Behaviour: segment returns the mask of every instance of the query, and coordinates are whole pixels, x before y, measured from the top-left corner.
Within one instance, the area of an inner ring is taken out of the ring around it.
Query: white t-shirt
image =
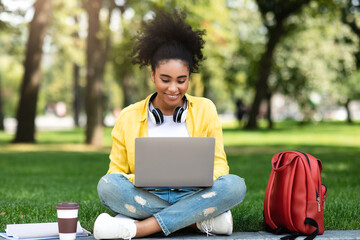
[[[177,123],[173,121],[173,116],[165,116],[164,114],[164,121],[161,125],[157,125],[153,123],[150,119],[150,115],[148,118],[149,119],[148,124],[148,136],[151,137],[190,137],[186,126],[186,122],[181,123]],[[155,107],[150,103],[150,108],[151,110]]]

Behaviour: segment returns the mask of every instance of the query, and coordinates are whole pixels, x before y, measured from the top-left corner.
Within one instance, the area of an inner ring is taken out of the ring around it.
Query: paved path
[[[167,237],[163,237],[162,235],[153,235],[152,237],[142,238],[143,239],[152,239],[150,240],[159,239],[184,239],[188,240],[195,239],[237,239],[241,240],[250,239],[252,240],[257,239],[271,240],[280,239],[281,236],[287,236],[285,235],[276,235],[261,231],[259,232],[236,232],[229,236],[210,236],[206,237],[206,235],[202,234],[190,233],[192,234],[186,233],[176,233],[171,235]],[[360,230],[335,231],[329,230],[330,231],[325,231],[323,235],[320,235],[315,238],[315,240],[338,240],[336,239],[347,240],[360,239]],[[93,236],[78,238],[76,240],[94,240]],[[302,240],[306,237],[299,237],[295,240]]]

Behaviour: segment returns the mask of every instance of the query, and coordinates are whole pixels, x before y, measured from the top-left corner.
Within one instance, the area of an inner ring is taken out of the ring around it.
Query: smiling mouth
[[[176,95],[166,94],[170,99],[174,99],[178,98],[179,95],[178,94]]]

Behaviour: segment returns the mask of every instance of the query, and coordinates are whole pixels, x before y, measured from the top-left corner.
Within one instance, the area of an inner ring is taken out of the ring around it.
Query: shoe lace
[[[210,234],[211,236],[215,235],[211,233],[213,230],[213,218],[212,218],[205,220],[200,223],[202,230],[207,234],[207,238]]]

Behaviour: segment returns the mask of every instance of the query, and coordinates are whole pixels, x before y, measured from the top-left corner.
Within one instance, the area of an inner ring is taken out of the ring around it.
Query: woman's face
[[[155,72],[152,72],[152,80],[156,86],[157,96],[152,102],[155,107],[160,109],[164,115],[172,115],[176,107],[184,105],[183,98],[187,91],[189,83],[189,69],[187,63],[181,60],[173,59],[167,60],[161,61],[155,69]]]

